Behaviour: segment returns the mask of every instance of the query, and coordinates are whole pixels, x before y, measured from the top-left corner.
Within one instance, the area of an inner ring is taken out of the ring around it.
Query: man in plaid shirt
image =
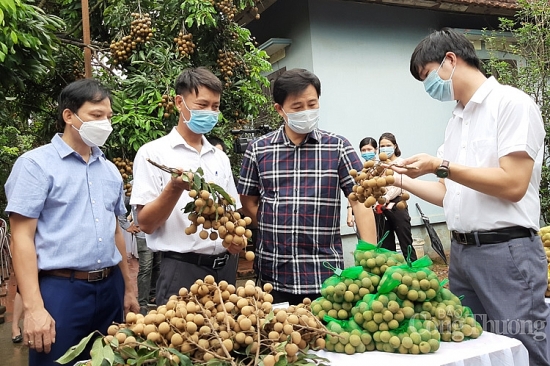
[[[304,297],[317,298],[323,281],[334,273],[323,265],[325,261],[336,267],[343,268],[343,253],[340,229],[341,190],[348,196],[352,191],[354,180],[349,174],[350,169],[362,170],[362,163],[348,140],[335,134],[318,129],[320,81],[313,73],[303,69],[293,69],[281,74],[274,84],[273,96],[275,103],[274,107],[285,122],[278,130],[267,134],[250,143],[245,153],[238,186],[243,212],[252,218],[259,230],[256,248],[257,254],[255,268],[262,283],[272,283],[274,302],[300,303]],[[373,212],[357,201],[351,201],[356,218],[359,232],[363,240],[372,243],[376,242],[376,235]]]

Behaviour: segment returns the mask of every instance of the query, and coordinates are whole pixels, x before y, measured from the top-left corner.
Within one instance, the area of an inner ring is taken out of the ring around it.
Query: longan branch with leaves
[[[222,244],[226,249],[233,244],[238,245],[245,249],[249,240],[252,238],[252,230],[245,228],[252,223],[251,217],[243,217],[235,208],[236,200],[232,197],[220,186],[212,182],[207,182],[204,178],[204,173],[203,169],[199,167],[196,171],[183,171],[160,164],[147,158],[148,162],[160,169],[171,174],[174,177],[181,176],[182,180],[189,183],[189,195],[193,200],[184,207],[183,212],[188,214],[191,225],[184,229],[186,235],[196,234],[200,226],[203,226],[199,233],[199,238],[204,239],[216,240],[219,238],[223,240]],[[254,260],[254,252],[246,252],[246,260]]]
[[[309,348],[317,349],[324,348],[326,334],[338,335],[327,330],[309,310],[310,301],[306,299],[300,305],[273,309],[272,284],[265,284],[262,288],[247,280],[245,286],[236,287],[224,281],[216,283],[212,275],[196,281],[189,289],[182,287],[177,295],[172,295],[166,304],[150,311],[147,315],[127,313],[125,323],[110,325],[106,336],[101,335],[94,343],[91,363],[100,364],[105,360],[114,365],[125,364],[190,365],[211,364],[217,362],[221,365],[258,365],[271,366],[283,359],[295,365],[311,364],[314,359],[317,365],[327,365],[327,360],[307,352]],[[94,332],[73,347],[58,361],[63,364],[71,361],[82,351],[95,333]]]

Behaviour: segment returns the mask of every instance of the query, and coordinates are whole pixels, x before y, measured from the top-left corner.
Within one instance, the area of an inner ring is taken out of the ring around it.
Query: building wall
[[[440,102],[430,98],[424,90],[422,83],[412,77],[409,70],[409,59],[417,44],[433,30],[446,26],[465,29],[495,28],[498,24],[497,17],[455,14],[418,9],[343,1],[325,0],[279,0],[262,14],[260,21],[253,22],[248,26],[260,44],[271,38],[292,38],[292,44],[286,48],[284,58],[273,65],[275,70],[282,68],[305,68],[315,73],[322,82],[320,128],[334,132],[346,137],[357,150],[361,139],[370,135],[376,139],[384,132],[390,132],[394,134],[404,157],[423,152],[435,155],[438,148],[443,142],[445,128],[455,102]],[[408,204],[413,226],[413,237],[425,242],[425,252],[431,255],[430,242],[415,206],[417,202],[434,225],[445,247],[449,248],[450,242],[442,209],[412,196]],[[346,225],[346,202],[344,197],[341,223],[346,265],[353,264],[352,252],[357,242],[354,231]],[[426,176],[421,179],[436,180],[435,176]]]

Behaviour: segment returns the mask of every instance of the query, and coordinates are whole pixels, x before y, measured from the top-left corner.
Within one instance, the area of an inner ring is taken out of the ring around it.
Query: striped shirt
[[[347,197],[352,191],[354,181],[349,174],[350,169],[362,169],[362,163],[347,139],[332,133],[317,129],[310,133],[300,145],[294,145],[285,134],[283,125],[280,129],[263,136],[250,143],[245,153],[237,189],[240,195],[259,196],[258,220],[259,232],[256,248],[257,256],[255,267],[262,281],[272,283],[275,290],[296,294],[310,294],[319,293],[323,281],[334,273],[322,265],[325,261],[343,269],[343,252],[340,231],[340,214],[341,202],[340,189]]]

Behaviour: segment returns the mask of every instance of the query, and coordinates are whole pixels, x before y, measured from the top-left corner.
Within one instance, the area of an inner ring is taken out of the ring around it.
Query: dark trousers
[[[291,305],[297,305],[303,302],[303,299],[307,297],[312,301],[316,299],[321,296],[320,293],[310,294],[295,294],[274,290],[269,293],[273,296],[273,304],[288,302],[290,306]]]
[[[154,252],[147,247],[146,239],[137,237],[136,239],[139,259],[139,269],[137,277],[138,295],[138,302],[140,306],[140,311],[145,315],[148,310],[147,305],[149,302],[150,297],[156,297],[156,285],[158,277],[159,277],[160,265],[162,258],[162,252]]]
[[[171,258],[163,257],[161,264],[159,277],[157,281],[156,298],[156,304],[161,305],[166,304],[170,296],[174,295],[178,295],[180,288],[184,287],[188,289],[198,279],[203,279],[208,275],[212,275],[217,282],[224,280],[231,284],[236,284],[236,277],[238,261],[238,255],[231,255],[225,266],[217,270],[209,267],[201,266],[181,261]]]
[[[382,214],[375,214],[375,218],[377,226],[378,240],[379,240],[388,232],[387,236],[384,240],[382,246],[384,248],[392,251],[396,251],[396,235],[402,252],[406,259],[410,249],[410,257],[411,261],[415,261],[417,258],[414,247],[412,246],[413,242],[411,230],[411,219],[407,208],[402,210],[397,209],[395,205],[390,209],[384,209]],[[399,202],[399,199],[391,201],[396,203]]]
[[[124,282],[118,265],[114,270],[112,275],[103,280],[95,282],[50,276],[39,277],[39,285],[45,308],[55,321],[56,337],[49,354],[29,350],[29,366],[56,366],[55,360],[62,356],[71,347],[77,344],[85,337],[95,330],[105,334],[113,321],[118,322],[123,322]],[[90,351],[93,341],[89,345],[70,365],[77,361],[90,359]]]

